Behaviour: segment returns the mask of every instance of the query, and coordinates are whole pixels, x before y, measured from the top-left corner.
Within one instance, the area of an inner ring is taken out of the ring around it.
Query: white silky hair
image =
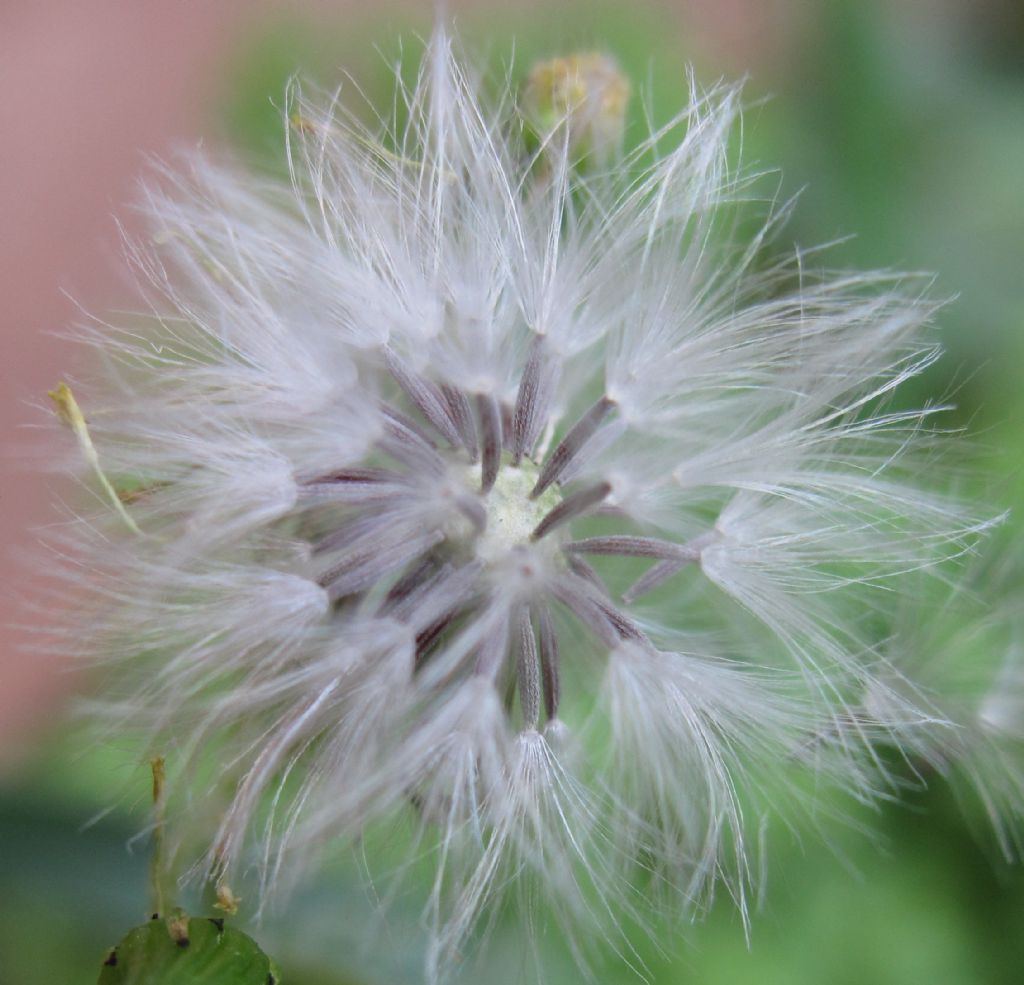
[[[967,689],[941,668],[966,631],[950,634],[939,651],[897,626],[928,593],[904,593],[906,581],[958,585],[957,567],[998,520],[943,480],[936,409],[887,409],[894,392],[938,358],[926,278],[814,269],[815,253],[765,260],[792,204],[767,208],[762,230],[743,239],[733,218],[752,207],[761,178],[733,168],[727,146],[741,110],[737,86],[689,87],[687,107],[634,151],[588,170],[570,159],[567,118],[528,153],[512,93],[489,98],[438,27],[414,85],[398,88],[404,122],[365,127],[333,100],[288,93],[289,186],[196,156],[181,170],[163,168],[141,197],[152,238],[128,247],[144,301],[140,314],[86,325],[78,336],[97,355],[95,378],[76,386],[102,463],[143,534],[121,529],[114,511],[84,510],[56,539],[63,591],[79,616],[62,644],[77,655],[111,664],[110,684],[91,707],[110,733],[130,730],[171,763],[170,821],[179,870],[226,882],[256,863],[266,899],[331,846],[354,842],[396,815],[412,820],[412,851],[437,860],[425,907],[428,980],[440,982],[507,893],[529,886],[523,910],[546,909],[582,939],[643,917],[647,897],[683,914],[702,909],[723,883],[747,918],[756,871],[750,827],[806,779],[864,800],[884,795],[897,780],[873,749],[880,742],[975,782],[1007,846],[1024,788],[1015,746],[1024,732],[1024,681],[1009,633],[994,643],[1005,650]],[[632,586],[613,589],[618,563],[651,565]]]

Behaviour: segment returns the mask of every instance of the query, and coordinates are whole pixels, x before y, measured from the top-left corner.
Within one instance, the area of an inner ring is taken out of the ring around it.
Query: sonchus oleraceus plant
[[[510,893],[564,924],[582,961],[586,941],[644,917],[651,902],[690,915],[723,886],[746,914],[761,819],[799,815],[825,789],[871,802],[930,772],[973,782],[1009,846],[1021,793],[1022,683],[1003,620],[971,629],[954,617],[963,564],[996,521],[990,509],[955,494],[956,476],[944,471],[939,407],[906,410],[899,389],[937,359],[930,282],[912,276],[828,271],[822,254],[777,246],[788,206],[765,204],[759,227],[748,222],[764,179],[729,162],[741,101],[736,86],[683,84],[684,109],[627,152],[622,138],[629,85],[610,58],[586,54],[537,65],[521,91],[488,92],[439,27],[393,118],[369,128],[333,100],[290,91],[285,124],[290,183],[196,155],[148,183],[142,201],[150,233],[128,249],[143,299],[140,314],[81,327],[96,372],[54,395],[78,439],[95,501],[65,526],[77,618],[67,646],[112,668],[94,710],[112,733],[137,735],[169,764],[168,829],[175,871],[227,887],[255,864],[262,900],[330,850],[403,818],[410,852],[433,863],[425,910],[428,980],[437,982]],[[978,633],[987,639],[983,664],[964,669]]]

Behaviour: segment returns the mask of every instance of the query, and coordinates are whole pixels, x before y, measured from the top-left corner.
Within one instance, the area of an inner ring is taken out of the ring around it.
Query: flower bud
[[[524,94],[524,110],[533,135],[541,145],[565,127],[571,157],[578,162],[590,158],[605,160],[621,146],[625,125],[625,116],[630,94],[629,81],[611,57],[597,52],[570,55],[538,63],[530,71]]]

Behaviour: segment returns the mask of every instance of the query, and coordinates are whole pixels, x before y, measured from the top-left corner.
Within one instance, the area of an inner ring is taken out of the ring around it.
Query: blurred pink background
[[[36,408],[50,388],[71,370],[69,351],[54,335],[79,317],[76,301],[95,313],[132,295],[123,275],[114,216],[130,221],[127,207],[147,153],[161,154],[210,136],[209,96],[223,84],[222,57],[247,22],[285,4],[261,4],[245,0],[178,0],[142,3],[130,0],[7,0],[0,8],[0,126],[4,147],[0,193],[3,360],[0,364],[0,423],[3,449],[0,461],[0,562],[5,587],[0,604],[0,770],[14,763],[30,731],[48,722],[73,684],[69,671],[29,646],[30,636],[13,625],[26,620],[19,598],[31,594],[30,576],[18,555],[32,550],[33,528],[53,519],[54,489],[39,473],[30,454],[40,440],[25,428],[44,419]],[[313,14],[341,16],[345,2],[304,4]]]

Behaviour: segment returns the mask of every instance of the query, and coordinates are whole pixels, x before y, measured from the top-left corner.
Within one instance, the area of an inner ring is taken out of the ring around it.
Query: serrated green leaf
[[[120,943],[109,952],[102,966],[97,985],[280,985],[280,978],[272,961],[249,936],[218,919],[178,917],[172,916],[166,920],[156,918],[130,931]]]

